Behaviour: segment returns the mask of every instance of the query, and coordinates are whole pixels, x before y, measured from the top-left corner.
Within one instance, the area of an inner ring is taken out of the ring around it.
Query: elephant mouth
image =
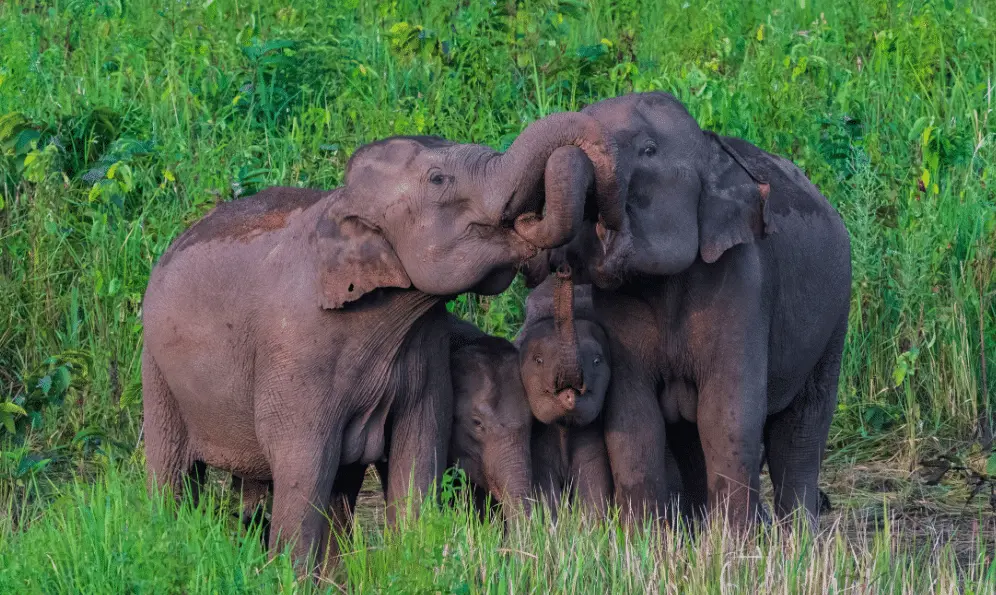
[[[593,259],[591,270],[594,284],[603,289],[611,290],[617,289],[624,281],[622,273],[624,269],[624,264],[633,252],[633,248],[628,219],[624,219],[621,229],[617,231],[609,229],[600,216],[594,227],[596,237],[601,249]]]

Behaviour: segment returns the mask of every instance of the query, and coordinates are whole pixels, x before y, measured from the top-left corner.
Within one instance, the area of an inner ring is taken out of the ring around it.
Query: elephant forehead
[[[384,181],[384,176],[396,175],[411,168],[425,149],[420,143],[405,139],[388,139],[374,144],[362,147],[350,158],[346,171],[346,185],[353,184],[361,181],[380,182]]]

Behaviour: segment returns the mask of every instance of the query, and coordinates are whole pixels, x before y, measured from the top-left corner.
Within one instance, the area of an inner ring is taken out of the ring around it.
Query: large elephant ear
[[[768,202],[770,187],[762,172],[766,169],[754,155],[747,156],[750,145],[744,141],[721,137],[705,130],[705,135],[710,144],[710,162],[704,177],[703,194],[699,203],[699,244],[701,258],[707,263],[714,263],[728,250],[736,245],[749,243],[768,234],[777,232],[777,225],[772,216]]]
[[[323,218],[317,227],[315,245],[318,252],[319,280],[322,296],[322,307],[328,309],[339,309],[348,303],[357,301],[365,294],[379,288],[407,288],[411,286],[411,282],[392,246],[379,231],[356,216],[336,217],[330,214]]]

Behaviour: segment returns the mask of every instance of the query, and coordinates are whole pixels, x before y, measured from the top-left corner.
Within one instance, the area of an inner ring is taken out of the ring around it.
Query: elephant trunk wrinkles
[[[508,515],[515,507],[521,507],[527,514],[529,510],[528,497],[531,491],[532,473],[528,432],[521,436],[517,435],[511,439],[504,441],[485,457],[485,473],[492,496],[500,502]]]
[[[585,391],[583,373],[579,355],[578,339],[574,322],[574,287],[571,268],[566,264],[557,269],[553,301],[555,330],[558,340],[558,359],[556,363],[555,391],[559,392],[566,389],[575,389],[579,395]]]
[[[623,215],[616,169],[617,151],[615,143],[598,121],[588,115],[562,111],[532,123],[524,130],[504,154],[498,155],[490,161],[483,180],[490,205],[503,211],[503,220],[522,219],[515,222],[516,232],[538,247],[555,247],[568,242],[583,213],[587,188],[594,177],[597,204],[604,224],[612,230],[621,226]],[[552,221],[542,225],[535,211],[540,209],[541,184],[551,158],[558,149],[569,146],[578,147],[590,163],[578,166],[579,155],[575,152],[560,152],[551,165],[556,171],[546,194],[546,217]],[[568,192],[564,187],[568,182],[579,187]]]

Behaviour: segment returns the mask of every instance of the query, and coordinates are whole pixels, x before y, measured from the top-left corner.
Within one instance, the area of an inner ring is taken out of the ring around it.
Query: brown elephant
[[[323,557],[328,526],[323,517],[339,466],[377,461],[387,453],[391,468],[388,519],[394,522],[397,504],[410,490],[423,495],[444,468],[452,411],[445,320],[445,300],[460,292],[497,293],[509,285],[521,263],[542,248],[569,240],[578,222],[577,203],[559,203],[557,193],[538,190],[547,163],[589,158],[600,189],[611,195],[615,187],[615,146],[593,119],[564,112],[531,124],[504,154],[479,145],[462,145],[431,137],[394,137],[359,148],[346,165],[345,186],[330,192],[277,187],[219,206],[176,239],[152,270],[143,302],[144,346],[142,355],[144,430],[150,484],[169,486],[178,495],[184,477],[200,475],[206,464],[255,480],[273,480],[272,546],[296,536],[295,558],[311,552]],[[545,217],[529,212],[544,207]]]
[[[847,330],[851,290],[850,240],[840,215],[796,165],[744,141],[703,131],[679,101],[666,93],[650,92],[612,98],[588,106],[582,111],[598,120],[614,135],[619,147],[620,202],[610,216],[623,212],[622,225],[595,217],[591,208],[574,239],[561,249],[542,253],[530,263],[530,279],[541,277],[566,260],[581,278],[593,283],[594,311],[609,340],[613,376],[604,406],[605,433],[617,501],[628,517],[642,510],[661,508],[667,493],[666,449],[671,446],[681,467],[685,493],[701,506],[726,511],[735,525],[753,522],[759,511],[759,474],[763,444],[775,494],[775,512],[780,518],[801,507],[814,521],[820,509],[819,471],[837,395],[842,351]],[[553,175],[582,182],[575,194],[587,191],[591,170],[583,164]]]
[[[559,509],[561,496],[566,495],[600,516],[605,513],[612,497],[612,480],[600,416],[610,377],[610,357],[604,332],[592,318],[590,286],[575,286],[567,269],[550,276],[530,293],[525,301],[526,319],[515,341],[519,355],[519,371],[532,414],[536,419],[532,431],[534,483],[553,511]]]

